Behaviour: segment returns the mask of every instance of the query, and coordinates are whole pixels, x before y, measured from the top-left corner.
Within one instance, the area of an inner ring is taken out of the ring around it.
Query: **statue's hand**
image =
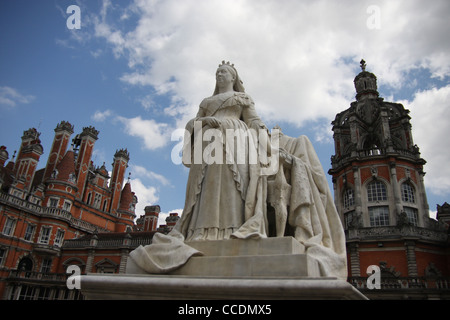
[[[203,117],[205,118],[201,118],[201,119],[203,126],[210,126],[212,128],[216,128],[220,126],[221,122],[220,120],[214,117]]]
[[[292,165],[293,160],[292,155],[290,155],[287,151],[282,148],[279,148],[279,154],[281,161],[282,159],[283,164],[289,167]]]

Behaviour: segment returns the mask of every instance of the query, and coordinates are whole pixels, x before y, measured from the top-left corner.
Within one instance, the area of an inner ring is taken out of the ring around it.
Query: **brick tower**
[[[43,181],[47,180],[51,175],[58,164],[64,156],[68,146],[70,139],[71,134],[73,134],[74,130],[74,126],[66,121],[61,121],[54,130],[55,134],[52,146],[50,151],[45,169]]]
[[[158,219],[160,211],[160,206],[158,205],[155,205],[151,206],[146,206],[144,210],[145,214],[143,224],[143,231],[156,231],[157,227]]]
[[[76,159],[76,164],[75,168],[77,176],[76,179],[77,181],[78,195],[81,196],[84,194],[84,190],[89,171],[91,164],[91,159],[95,143],[98,138],[98,132],[94,127],[90,126],[91,127],[84,127],[82,133],[74,139],[74,144],[78,147],[79,145],[78,153]]]
[[[129,152],[125,149],[117,150],[114,156],[113,167],[112,175],[110,185],[111,194],[111,198],[110,213],[116,213],[119,208],[120,199],[122,191],[122,188],[124,180],[126,168],[128,167],[129,156]]]
[[[19,181],[19,184],[23,184],[23,190],[29,191],[36,171],[36,168],[40,158],[44,151],[39,138],[40,134],[35,128],[32,128],[23,132],[22,141],[15,163],[13,171],[15,175]]]
[[[402,104],[383,101],[377,90],[377,79],[375,75],[367,71],[365,61],[361,60],[361,72],[355,77],[356,101],[352,102],[349,108],[338,114],[332,124],[333,136],[335,144],[335,153],[331,158],[332,168],[328,171],[332,177],[336,207],[340,215],[346,234],[349,281],[358,281],[359,277],[366,277],[368,266],[379,265],[382,271],[382,282],[391,276],[399,284],[403,277],[408,279],[422,277],[432,268],[438,270],[441,275],[449,272],[446,260],[448,255],[447,235],[441,223],[429,217],[429,208],[424,183],[424,174],[423,167],[426,161],[420,157],[419,149],[413,141],[409,112]]]
[[[128,226],[132,228],[134,224],[133,221],[136,216],[135,213],[135,207],[137,202],[137,198],[134,192],[132,192],[131,187],[130,181],[128,181],[122,190],[120,200],[119,207],[117,210],[117,214],[119,219],[116,225],[116,232],[125,232]]]
[[[336,205],[346,226],[350,224],[359,224],[365,227],[384,226],[394,225],[401,222],[405,213],[409,222],[417,226],[425,226],[429,215],[429,211],[423,180],[424,175],[423,166],[426,162],[420,157],[419,148],[413,144],[409,112],[402,104],[387,102],[380,98],[377,89],[377,77],[372,73],[365,71],[365,63],[362,59],[361,64],[362,72],[357,75],[354,81],[356,90],[356,101],[352,102],[350,108],[338,114],[332,123],[333,127],[336,154],[332,158],[332,168],[329,173],[333,176],[335,192]]]

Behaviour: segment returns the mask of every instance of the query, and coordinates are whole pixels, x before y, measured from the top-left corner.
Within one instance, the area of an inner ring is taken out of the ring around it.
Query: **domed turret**
[[[355,87],[356,91],[356,100],[358,101],[368,99],[368,98],[373,99],[378,98],[379,94],[377,90],[377,80],[376,76],[372,73],[365,71],[366,65],[365,61],[362,59],[360,63],[362,71],[355,77],[354,82]]]
[[[6,146],[1,146],[0,149],[0,166],[4,167],[4,164],[9,157],[9,155],[6,149],[7,149]]]

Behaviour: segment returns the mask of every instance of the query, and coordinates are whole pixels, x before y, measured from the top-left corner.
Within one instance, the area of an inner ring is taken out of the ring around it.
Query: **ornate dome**
[[[362,58],[360,64],[362,71],[355,77],[354,82],[355,87],[356,91],[356,98],[358,101],[363,100],[369,98],[376,98],[380,95],[377,90],[377,80],[376,76],[372,73],[365,71],[366,65],[365,61]]]

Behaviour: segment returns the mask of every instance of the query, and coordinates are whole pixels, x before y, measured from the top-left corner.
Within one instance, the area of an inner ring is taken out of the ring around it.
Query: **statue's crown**
[[[228,66],[234,69],[234,64],[232,64],[228,61],[229,62],[225,62],[224,59],[220,65],[219,63],[219,67],[226,66]]]

